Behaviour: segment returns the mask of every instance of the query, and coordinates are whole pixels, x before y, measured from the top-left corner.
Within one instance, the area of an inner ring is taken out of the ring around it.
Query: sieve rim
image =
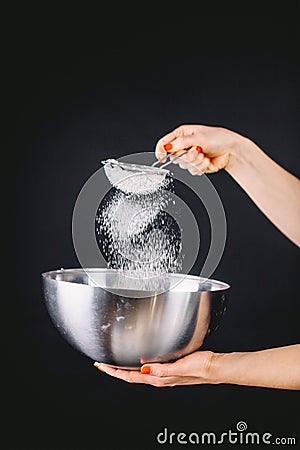
[[[119,167],[123,168],[122,169],[134,172],[147,173],[162,175],[166,175],[170,173],[171,172],[167,169],[162,169],[155,167],[145,165],[130,163],[126,163],[120,162],[117,160],[113,160],[107,159],[109,160],[104,160],[100,162],[105,166],[106,165],[107,165]]]

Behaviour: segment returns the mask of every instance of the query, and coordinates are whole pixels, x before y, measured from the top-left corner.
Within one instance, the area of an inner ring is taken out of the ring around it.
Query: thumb
[[[184,357],[179,359],[172,363],[154,363],[144,364],[141,368],[141,373],[153,375],[158,377],[179,376],[191,376],[195,377],[204,376],[208,376],[211,370],[214,353],[211,351],[205,350],[207,351],[198,351],[190,354]]]
[[[176,362],[172,363],[158,363],[144,364],[141,368],[140,370],[142,374],[148,374],[159,377],[178,376],[180,375],[180,368]]]

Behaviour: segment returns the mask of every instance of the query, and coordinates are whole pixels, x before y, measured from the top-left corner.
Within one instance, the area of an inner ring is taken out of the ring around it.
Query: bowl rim
[[[42,278],[47,279],[47,278],[57,282],[72,283],[72,281],[64,280],[58,280],[52,277],[52,275],[57,274],[66,273],[78,273],[83,272],[88,274],[89,272],[93,273],[97,272],[110,273],[116,273],[116,269],[99,268],[95,267],[87,268],[77,267],[75,268],[63,268],[51,270],[46,271],[41,273]],[[201,277],[196,275],[185,274],[175,273],[170,274],[175,277],[182,277],[185,279],[197,281],[201,280],[203,282],[207,281],[217,284],[215,285],[219,287],[209,292],[215,292],[226,291],[231,289],[231,285],[226,282],[217,279]],[[83,284],[81,285],[90,287],[91,286]],[[98,286],[100,288],[102,287]]]

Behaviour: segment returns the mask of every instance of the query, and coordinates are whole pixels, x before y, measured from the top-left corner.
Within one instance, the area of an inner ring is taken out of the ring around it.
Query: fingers
[[[132,383],[147,384],[158,387],[174,386],[176,383],[176,377],[162,377],[156,376],[152,374],[147,373],[143,373],[137,370],[127,370],[114,368],[105,364],[95,362],[94,365],[97,369],[109,375],[127,382]]]
[[[141,367],[140,371],[132,370],[119,369],[115,368],[103,363],[95,362],[94,365],[99,370],[122,379],[133,382],[136,380],[140,380],[142,375],[145,376],[168,377],[171,376],[178,376],[182,375],[179,364],[175,362],[173,363],[167,363],[159,364],[161,363],[146,364]]]
[[[205,173],[207,171],[211,164],[211,162],[210,158],[206,157],[203,157],[202,161],[199,163],[194,165],[192,168],[188,169],[191,174],[194,175],[201,175]]]
[[[156,144],[155,151],[156,157],[161,161],[166,158],[166,154],[172,152],[176,153],[179,150],[185,150],[197,144],[197,137],[195,133],[195,130],[197,127],[189,125],[181,125],[172,131],[163,136]]]
[[[158,160],[162,161],[165,157],[167,153],[168,149],[168,144],[171,145],[171,149],[169,146],[169,150],[173,149],[172,148],[172,144],[170,144],[177,136],[179,132],[178,130],[179,130],[177,127],[176,129],[167,134],[156,143],[155,154]],[[164,147],[167,146],[166,148]]]
[[[158,387],[162,387],[180,385],[194,384],[213,383],[215,379],[211,380],[214,353],[210,351],[198,351],[179,359],[172,363],[149,363],[143,364],[140,370],[129,370],[114,368],[106,364],[95,362],[95,367],[111,376],[115,377],[130,383],[136,383],[149,384]]]
[[[156,158],[161,162],[161,163],[166,162],[167,151],[165,150],[163,146],[162,147],[156,148],[155,153]]]
[[[211,160],[202,151],[201,146],[195,146],[186,152],[177,152],[176,156],[170,156],[171,161],[175,164],[178,164],[182,169],[186,169],[193,175],[199,175],[203,174],[210,165]],[[181,154],[186,153],[178,159],[177,155],[181,153]]]
[[[192,147],[191,149],[187,151],[186,155],[186,159],[190,162],[194,162],[198,159],[203,157],[203,153],[201,147],[199,146],[195,146],[197,147]]]
[[[94,363],[95,367],[96,367],[101,371],[106,373],[111,376],[121,379],[127,382],[134,383],[140,383],[147,382],[147,376],[145,376],[138,371],[121,369],[114,368],[105,364],[98,363]]]
[[[165,138],[163,140],[159,141],[156,147],[155,153],[158,159],[165,157],[167,153],[177,154],[177,152],[184,150],[190,149],[192,147],[196,147],[198,143],[198,139],[196,135],[190,135],[186,136],[178,137],[166,143]]]
[[[182,168],[187,168],[185,167],[189,164],[187,160],[186,159],[186,151],[182,150],[183,151],[174,152],[174,154],[170,155],[170,160],[173,164],[177,164]]]
[[[178,164],[180,168],[188,170],[193,175],[201,175],[205,173],[210,173],[219,170],[212,162],[210,157],[204,153],[202,147],[197,144],[199,140],[199,135],[195,134],[189,134],[185,136],[179,126],[179,128],[168,134],[157,143],[156,150],[156,155],[160,162],[166,161],[168,152],[170,155],[170,159],[173,164]],[[174,138],[171,143],[172,136]]]

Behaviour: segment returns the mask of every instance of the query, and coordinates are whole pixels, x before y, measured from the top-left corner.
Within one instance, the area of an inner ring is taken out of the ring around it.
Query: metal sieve
[[[170,159],[159,168],[155,167],[160,161],[155,161],[151,166],[120,162],[114,159],[108,159],[100,162],[104,165],[104,169],[107,177],[112,185],[117,188],[128,194],[146,194],[154,192],[165,184],[166,176],[171,172],[164,168],[173,162]],[[173,161],[181,156],[179,154]]]

